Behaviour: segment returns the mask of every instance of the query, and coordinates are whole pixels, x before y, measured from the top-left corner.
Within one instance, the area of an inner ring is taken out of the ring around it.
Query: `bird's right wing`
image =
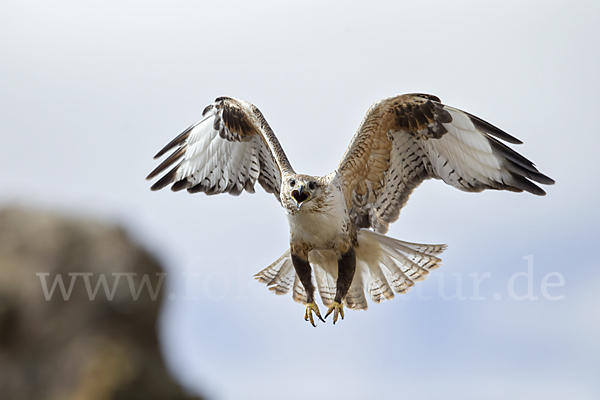
[[[234,98],[220,97],[204,109],[202,120],[191,126],[165,146],[154,158],[159,158],[169,151],[175,149],[161,164],[148,175],[147,179],[152,179],[161,174],[166,173],[150,189],[159,190],[171,184],[173,192],[186,189],[191,193],[203,192],[209,195],[224,193],[238,195],[244,190],[253,193],[256,180],[268,192],[273,194],[279,199],[282,176],[284,172],[294,172],[280,144],[260,111],[254,105]],[[177,163],[171,170],[167,169]]]

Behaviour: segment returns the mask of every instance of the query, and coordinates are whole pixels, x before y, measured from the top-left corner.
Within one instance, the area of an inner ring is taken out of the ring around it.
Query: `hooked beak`
[[[297,189],[293,190],[291,193],[291,197],[295,200],[297,208],[297,210],[299,210],[302,204],[307,201],[311,196],[309,191],[305,190],[305,185],[302,183],[300,183]]]

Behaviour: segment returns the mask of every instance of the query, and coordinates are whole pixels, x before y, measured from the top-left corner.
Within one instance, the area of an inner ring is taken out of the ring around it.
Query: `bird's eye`
[[[294,179],[290,179],[289,183],[290,187],[294,187],[296,183],[296,181]]]
[[[316,182],[312,181],[310,182],[309,182],[308,186],[310,190],[314,190],[316,187]]]

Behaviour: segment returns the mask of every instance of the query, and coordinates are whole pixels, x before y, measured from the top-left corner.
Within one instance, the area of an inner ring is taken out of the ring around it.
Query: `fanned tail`
[[[402,241],[362,228],[357,235],[358,245],[355,249],[356,255],[356,270],[354,279],[344,301],[348,309],[367,309],[368,305],[365,294],[365,290],[373,302],[378,303],[384,300],[391,300],[395,293],[402,294],[408,292],[416,282],[426,279],[430,271],[439,267],[442,259],[436,257],[446,249],[446,245],[434,245],[420,244]],[[282,295],[287,293],[293,288],[293,300],[306,304],[306,292],[297,275],[293,266],[289,248],[285,253],[272,264],[254,276],[258,281],[267,285],[275,294]],[[337,274],[337,256],[332,250],[314,250],[309,253],[309,261],[313,270],[313,283],[318,291],[324,305],[329,307],[335,298]]]
[[[366,288],[372,300],[376,303],[386,299],[392,299],[395,293],[402,294],[407,292],[413,287],[415,283],[426,279],[430,271],[439,267],[442,259],[436,257],[446,249],[447,245],[427,245],[401,241],[369,230],[360,230],[358,237],[359,246],[356,248],[357,260],[368,267],[368,278]]]

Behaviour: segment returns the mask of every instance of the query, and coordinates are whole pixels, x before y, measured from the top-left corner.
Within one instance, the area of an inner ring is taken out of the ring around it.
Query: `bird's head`
[[[305,175],[294,175],[289,176],[284,179],[283,198],[284,206],[293,213],[314,208],[318,205],[316,200],[322,195],[323,187],[318,178]]]

